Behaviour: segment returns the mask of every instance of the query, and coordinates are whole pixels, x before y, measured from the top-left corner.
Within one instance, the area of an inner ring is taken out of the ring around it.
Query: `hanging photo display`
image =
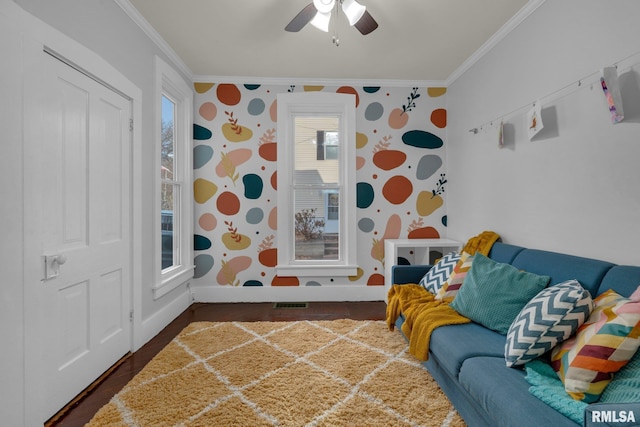
[[[602,71],[602,75],[600,79],[602,88],[607,101],[612,123],[615,124],[620,122],[624,119],[624,115],[620,89],[618,79],[617,68],[613,66],[611,67],[605,67]]]
[[[529,140],[532,140],[534,136],[540,132],[544,127],[541,116],[541,106],[540,102],[536,102],[533,106],[531,110],[527,113],[527,131]]]

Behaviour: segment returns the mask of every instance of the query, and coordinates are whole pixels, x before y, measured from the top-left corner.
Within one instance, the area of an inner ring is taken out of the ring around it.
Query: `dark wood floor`
[[[327,320],[345,318],[360,320],[385,320],[386,303],[380,302],[310,302],[307,308],[274,308],[272,303],[193,304],[154,338],[119,364],[98,384],[80,400],[69,407],[64,414],[58,414],[46,426],[83,426],[105,404],[163,348],[188,324],[195,321],[283,321],[306,320]]]

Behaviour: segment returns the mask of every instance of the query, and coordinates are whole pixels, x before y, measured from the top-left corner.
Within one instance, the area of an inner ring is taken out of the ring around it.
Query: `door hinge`
[[[129,121],[130,127],[130,131],[133,131],[134,129],[134,123],[133,119],[130,119]]]
[[[134,316],[134,311],[132,310],[130,310],[129,317],[130,322],[133,322]]]

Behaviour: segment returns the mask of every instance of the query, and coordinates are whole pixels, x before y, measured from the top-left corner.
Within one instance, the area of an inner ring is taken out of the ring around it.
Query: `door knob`
[[[59,266],[63,264],[67,261],[67,257],[62,254],[57,254],[55,255],[47,255],[43,256],[44,264],[44,275],[43,280],[47,280],[52,279],[58,276],[60,271]]]

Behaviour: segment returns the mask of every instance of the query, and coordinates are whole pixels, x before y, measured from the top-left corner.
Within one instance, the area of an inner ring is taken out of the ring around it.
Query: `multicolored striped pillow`
[[[446,298],[454,297],[463,283],[467,273],[471,268],[474,257],[463,251],[456,265],[447,280],[439,290],[435,298],[437,301]]]
[[[611,289],[594,299],[594,309],[588,319],[578,330],[576,335],[552,350],[552,366],[564,384],[566,392],[575,399],[589,403],[597,401],[615,373],[627,364],[640,346],[640,310],[639,287],[630,298],[623,297]]]

